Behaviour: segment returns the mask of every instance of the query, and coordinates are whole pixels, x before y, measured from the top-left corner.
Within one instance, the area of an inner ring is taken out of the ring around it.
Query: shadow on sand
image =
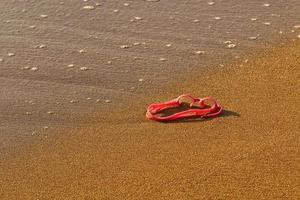
[[[190,123],[194,122],[192,123],[207,121],[212,120],[216,117],[208,118],[194,117],[190,117],[192,118],[180,119],[175,121],[171,121],[163,122],[161,123]],[[242,116],[238,113],[233,111],[227,110],[223,110],[223,112],[218,116],[217,117],[222,117],[220,118],[227,117],[238,117]]]

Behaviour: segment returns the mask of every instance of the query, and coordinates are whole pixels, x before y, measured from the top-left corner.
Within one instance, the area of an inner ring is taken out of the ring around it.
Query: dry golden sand
[[[300,182],[299,91],[300,42],[288,46],[275,48],[258,56],[250,57],[249,62],[242,65],[237,64],[219,71],[209,70],[205,73],[197,73],[177,81],[166,88],[166,92],[151,91],[152,95],[146,97],[135,105],[114,111],[108,115],[95,114],[94,122],[87,127],[64,131],[63,136],[54,137],[31,146],[22,153],[4,158],[1,163],[0,199],[173,199],[300,199]],[[156,101],[163,101],[177,96],[185,91],[199,97],[211,95],[220,101],[226,110],[222,116],[211,120],[182,123],[157,123],[145,120],[144,113],[147,104]]]

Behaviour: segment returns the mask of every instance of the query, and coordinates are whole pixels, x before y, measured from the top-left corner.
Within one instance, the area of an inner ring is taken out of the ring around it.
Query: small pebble
[[[28,27],[32,29],[36,28],[36,26],[32,25]]]
[[[119,11],[120,10],[116,9],[112,11],[115,13],[118,13]]]
[[[99,99],[97,99],[96,102],[98,103],[102,100]]]
[[[47,114],[56,114],[52,111],[48,111]]]
[[[47,18],[48,16],[49,15],[41,14],[40,17],[43,18]]]
[[[71,68],[75,67],[74,66],[74,64],[70,64],[66,67]]]
[[[165,58],[161,58],[158,60],[162,61],[166,61],[166,59]]]
[[[259,19],[256,18],[252,18],[249,20],[253,21],[257,21]]]
[[[0,62],[3,62],[4,61],[1,57],[0,60]]]
[[[40,45],[38,45],[37,48],[42,49],[46,47],[46,45],[42,44]]]
[[[126,49],[130,47],[127,45],[121,45],[120,48],[122,49]]]
[[[171,47],[173,45],[171,44],[166,44],[166,47]]]
[[[140,77],[139,82],[143,82],[145,80],[141,78]]]
[[[105,100],[105,103],[110,103],[110,100]]]
[[[43,129],[48,129],[49,127],[48,126],[44,126]]]
[[[270,4],[269,3],[265,3],[264,2],[263,7],[270,7]]]
[[[29,69],[32,71],[37,71],[38,69],[38,67],[33,67]]]
[[[269,22],[264,22],[263,24],[268,26],[272,24]]]
[[[198,23],[199,21],[200,20],[196,19],[192,21],[195,23]]]
[[[92,98],[88,97],[89,98],[85,98],[88,100],[92,100]]]
[[[215,2],[214,2],[210,1],[212,2],[206,2],[209,3],[207,4],[211,6],[215,4]]]
[[[28,115],[32,115],[32,113],[31,112],[27,112],[24,114]]]
[[[236,44],[229,44],[228,43],[227,48],[235,48],[236,46]]]
[[[127,6],[131,5],[128,3],[124,3],[123,5],[127,7]]]
[[[80,70],[83,71],[91,70],[91,68],[85,67],[80,67]]]
[[[13,53],[8,53],[8,56],[11,57],[15,56],[15,54]]]
[[[214,19],[219,20],[222,18],[217,16],[215,17],[214,18]]]
[[[91,10],[95,9],[95,7],[91,5],[86,5],[88,6],[84,6],[83,9],[87,10]]]
[[[256,40],[258,38],[256,36],[252,36],[248,38],[251,40]]]
[[[83,49],[82,49],[77,52],[81,53],[83,53],[87,52]]]
[[[140,45],[140,42],[137,42],[133,43],[134,46],[136,46]]]
[[[74,100],[70,100],[70,103],[76,103],[78,101]]]
[[[294,27],[295,29],[299,29],[300,27],[300,25],[295,25]]]
[[[300,33],[298,36],[297,34],[297,38],[299,38],[300,40]]]
[[[195,51],[195,54],[200,55],[206,54],[205,53],[205,51]]]
[[[21,69],[25,70],[29,70],[31,68],[28,66],[26,66]]]
[[[134,18],[134,19],[140,21],[138,20],[142,20],[142,18],[137,16],[135,17]]]

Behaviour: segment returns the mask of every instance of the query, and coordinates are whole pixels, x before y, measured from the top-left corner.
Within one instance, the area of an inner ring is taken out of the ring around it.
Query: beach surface
[[[193,199],[300,199],[300,170],[299,166],[300,144],[299,104],[300,30],[300,4],[299,0],[262,2],[258,0],[246,1],[195,1],[145,1],[66,1],[2,0],[0,7],[0,199]],[[213,119],[170,123],[158,123],[145,119],[145,110],[150,103],[167,101],[187,92],[196,97],[213,96],[225,109],[221,116]]]
[[[165,87],[165,90],[136,101],[128,102],[128,106],[108,113],[95,113],[93,121],[85,127],[66,129],[58,135],[44,139],[37,144],[24,149],[22,153],[2,159],[1,166],[1,199],[296,199],[300,196],[299,180],[300,176],[299,163],[300,148],[299,123],[299,86],[300,42],[289,45],[272,49],[249,58],[247,62],[240,60],[228,68],[216,71],[208,70],[204,73],[196,73],[183,80]],[[213,95],[223,105],[225,110],[222,116],[209,120],[172,123],[159,123],[146,120],[144,116],[146,105],[155,101],[164,101],[177,96],[184,91],[199,96]]]

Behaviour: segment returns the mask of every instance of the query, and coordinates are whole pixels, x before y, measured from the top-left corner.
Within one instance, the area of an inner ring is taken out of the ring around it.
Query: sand
[[[0,0],[0,199],[182,199],[299,199],[299,128],[299,50],[299,20],[300,0],[273,0],[268,2],[231,0],[201,1],[166,0],[154,1],[95,0],[81,1],[57,0]],[[168,100],[184,93],[200,97],[212,95],[226,108],[222,116],[211,120],[164,124],[151,122],[145,119],[145,110],[148,104]]]
[[[96,113],[87,126],[65,130],[60,134],[31,146],[19,154],[5,158],[5,162],[1,162],[1,199],[298,199],[300,195],[299,180],[300,176],[299,165],[300,142],[299,131],[299,88],[300,42],[270,49],[255,55],[249,56],[246,64],[243,58],[220,70],[211,69],[203,73],[195,73],[164,87],[164,92],[152,91],[152,95],[146,96],[133,103],[134,99],[126,107],[104,114]],[[158,123],[146,120],[144,116],[146,105],[156,101],[162,101],[175,97],[184,91],[197,96],[213,95],[225,108],[224,115],[213,119],[189,122],[167,123]]]

